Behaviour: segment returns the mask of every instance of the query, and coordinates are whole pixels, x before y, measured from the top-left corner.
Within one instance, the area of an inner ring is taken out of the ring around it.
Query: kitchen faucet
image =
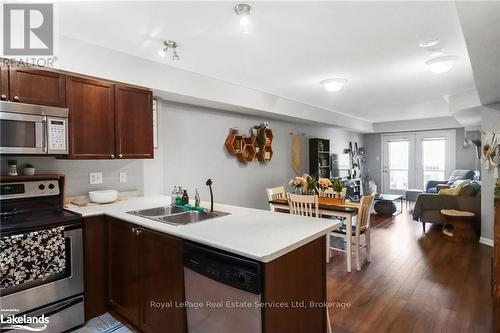
[[[211,203],[210,210],[211,214],[213,211],[213,197],[212,186],[211,188],[212,183],[213,183],[211,179],[207,179],[206,184],[209,188],[210,192]]]

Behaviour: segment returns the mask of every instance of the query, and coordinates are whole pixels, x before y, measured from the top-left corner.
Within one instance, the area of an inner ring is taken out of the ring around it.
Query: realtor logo
[[[54,25],[53,4],[27,3],[18,3],[14,4],[3,4],[3,28],[4,32],[3,39],[4,43],[3,48],[4,55],[23,55],[46,56],[53,55],[54,47]]]

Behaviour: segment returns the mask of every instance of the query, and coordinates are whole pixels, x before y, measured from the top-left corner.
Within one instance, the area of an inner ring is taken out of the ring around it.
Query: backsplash
[[[143,160],[71,160],[57,159],[53,157],[15,156],[7,156],[1,156],[1,174],[5,176],[8,172],[8,160],[15,159],[18,163],[18,171],[21,175],[25,164],[32,164],[35,168],[37,173],[60,173],[66,175],[66,196],[75,196],[86,195],[88,191],[106,189],[115,189],[119,191],[124,191],[137,190],[139,195],[143,194],[144,190],[143,177]],[[102,172],[103,180],[103,184],[89,185],[89,172]],[[119,183],[119,172],[127,172],[127,183]]]

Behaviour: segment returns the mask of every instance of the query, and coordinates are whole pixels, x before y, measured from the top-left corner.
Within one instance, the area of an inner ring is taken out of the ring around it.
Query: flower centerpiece
[[[323,193],[329,188],[333,186],[333,185],[330,179],[326,178],[319,178],[318,181],[318,186],[320,191],[320,195],[324,195],[321,193]]]
[[[294,192],[297,194],[301,194],[304,187],[306,186],[307,182],[306,178],[299,176],[297,176],[295,177],[289,181],[289,185],[290,185],[294,188]]]

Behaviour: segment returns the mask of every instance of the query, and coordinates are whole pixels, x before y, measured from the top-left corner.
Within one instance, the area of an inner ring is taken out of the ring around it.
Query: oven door
[[[42,241],[30,241],[28,233],[9,236],[10,240],[3,240],[4,247],[7,241],[11,244],[18,242],[3,251],[2,255],[9,255],[5,253],[18,250],[14,246],[20,246],[27,249],[36,247],[39,257],[34,261],[39,263],[45,255],[48,262],[42,262],[43,268],[53,265],[48,273],[43,271],[43,278],[25,278],[33,273],[26,270],[30,265],[23,262],[24,258],[19,258],[19,262],[8,262],[9,270],[3,274],[4,278],[0,289],[2,309],[16,309],[19,314],[83,293],[83,245],[81,224],[65,227],[63,234],[63,250],[65,254],[64,264],[57,269],[53,269],[54,258],[46,255],[55,248],[54,244],[42,237]],[[23,278],[20,280],[6,282],[9,275]],[[10,255],[11,260],[16,260],[14,255]],[[34,256],[31,252],[29,255],[32,259]],[[62,244],[58,243],[59,250]]]
[[[5,154],[47,154],[46,143],[46,116],[25,114],[6,112],[0,112],[0,153]]]

